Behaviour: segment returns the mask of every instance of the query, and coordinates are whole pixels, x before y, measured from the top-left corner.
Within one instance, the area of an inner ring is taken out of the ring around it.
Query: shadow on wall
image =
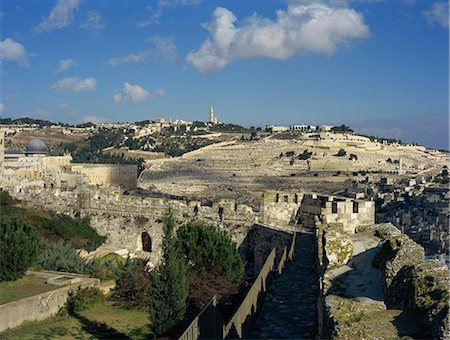
[[[273,248],[276,248],[276,260],[275,265],[278,266],[278,263],[283,253],[284,247],[289,247],[292,239],[292,234],[287,232],[280,231],[265,227],[261,225],[255,224],[247,234],[244,240],[239,247],[239,253],[245,264],[245,274],[253,279],[255,279],[258,274],[261,270],[268,255],[269,255]]]
[[[334,278],[332,282],[332,286],[328,293],[342,296],[350,298],[368,298],[375,301],[384,302],[384,295],[381,284],[381,272],[371,265],[373,258],[380,248],[373,247],[353,257],[346,265],[352,268],[352,269]]]

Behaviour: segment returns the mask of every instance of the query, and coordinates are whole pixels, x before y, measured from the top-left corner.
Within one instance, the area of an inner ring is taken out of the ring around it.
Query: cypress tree
[[[186,301],[188,294],[187,269],[175,232],[175,220],[170,209],[165,216],[164,224],[163,253],[162,261],[152,276],[152,286],[150,302],[150,319],[152,332],[156,335],[161,335],[176,324],[183,319],[186,309]]]
[[[35,229],[29,224],[18,218],[4,218],[2,217],[0,221],[0,281],[13,281],[23,276],[26,270],[35,262],[38,248],[39,237]]]

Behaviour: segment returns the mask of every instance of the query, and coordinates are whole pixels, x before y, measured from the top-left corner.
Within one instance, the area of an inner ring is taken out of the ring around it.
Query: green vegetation
[[[175,137],[171,136],[157,135],[155,140],[154,145],[151,151],[158,152],[162,152],[169,156],[176,157],[180,156],[188,152],[193,151],[208,145],[213,144],[213,141],[203,138],[193,138],[190,136]]]
[[[25,276],[21,278],[14,281],[4,282],[0,282],[0,305],[6,303],[24,298],[49,291],[55,289],[60,288],[59,286],[48,284],[46,284],[46,279],[33,276]]]
[[[23,276],[26,270],[35,262],[38,249],[39,236],[34,228],[28,223],[17,217],[9,218],[2,217],[0,224],[0,281],[13,281],[18,279]]]
[[[349,160],[357,160],[358,159],[357,155],[353,154],[350,154]]]
[[[79,256],[78,251],[68,243],[62,240],[55,243],[48,243],[47,245],[40,253],[37,260],[38,264],[47,270],[59,271],[84,274],[92,274],[93,272],[92,268],[83,258]]]
[[[101,236],[91,227],[88,219],[75,219],[69,216],[61,214],[54,214],[48,211],[22,207],[19,202],[12,199],[8,192],[0,190],[0,215],[1,219],[16,218],[21,218],[38,232],[41,237],[49,242],[55,242],[62,239],[66,241],[76,248],[84,249],[91,251],[103,244],[105,237]]]
[[[67,311],[72,315],[76,315],[90,307],[100,302],[104,301],[104,296],[98,288],[92,287],[85,288],[80,288],[75,292],[70,292],[67,302],[66,301]]]
[[[98,234],[90,225],[88,218],[74,219],[67,215],[61,214],[54,214],[46,227],[57,236],[65,240],[70,240],[72,245],[76,248],[81,248],[90,251],[94,250],[104,243],[105,237]]]
[[[100,338],[107,339],[116,338],[144,339],[148,339],[150,333],[148,315],[147,311],[139,309],[127,309],[117,305],[112,301],[104,301],[104,302],[91,305],[84,310],[80,312],[78,317],[64,315],[60,315],[41,321],[28,322],[16,329],[7,331],[1,334],[7,339],[14,340],[55,339],[91,339]]]
[[[31,118],[18,118],[14,119],[10,118],[0,118],[0,125],[27,124],[32,125],[30,124],[37,125],[40,127],[50,126],[52,125],[69,126],[68,124],[60,123],[54,123],[50,121],[46,120],[37,119]]]
[[[115,290],[113,296],[116,301],[120,301],[121,304],[129,308],[134,307],[148,307],[150,300],[150,294],[152,286],[151,275],[148,270],[147,265],[147,261],[143,259],[132,259],[128,258],[121,274],[121,275],[117,281]]]
[[[126,259],[119,255],[115,253],[111,253],[99,258],[95,258],[91,263],[92,269],[94,276],[102,280],[118,280],[122,273],[123,268],[126,262]]]
[[[137,159],[127,159],[123,154],[119,155],[108,154],[103,152],[103,149],[110,147],[120,147],[125,146],[124,141],[130,139],[134,134],[134,130],[130,129],[125,131],[121,129],[112,129],[100,128],[97,132],[90,136],[86,141],[80,142],[79,141],[75,142],[62,144],[52,151],[53,154],[61,154],[65,152],[68,152],[72,155],[74,163],[82,163],[127,164],[136,164],[138,168],[138,176],[144,168],[145,161],[141,158]]]
[[[345,150],[344,149],[340,149],[336,155],[336,156],[341,157],[345,156],[347,154]]]
[[[349,127],[351,126],[347,126],[343,124],[339,126],[335,126],[331,128],[331,131],[334,132],[349,132],[351,133],[355,131]]]
[[[180,246],[175,233],[175,220],[170,210],[165,217],[164,225],[163,252],[162,262],[157,268],[152,276],[152,289],[149,310],[150,308],[150,320],[152,320],[152,330],[154,334],[161,335],[183,319],[186,309],[186,300],[188,295],[187,270],[185,262],[181,254]]]
[[[304,150],[302,154],[300,154],[297,158],[300,160],[306,160],[310,158],[312,156],[313,152],[309,152],[306,148],[306,150]]]
[[[241,258],[237,250],[235,242],[232,241],[230,236],[225,232],[216,227],[193,224],[189,224],[178,229],[177,234],[187,261],[191,270],[200,273],[204,271],[213,272],[224,275],[234,284],[239,284],[244,274],[244,266]]]

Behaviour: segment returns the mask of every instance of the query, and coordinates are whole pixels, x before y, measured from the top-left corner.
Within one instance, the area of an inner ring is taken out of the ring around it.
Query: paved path
[[[250,338],[263,339],[314,339],[317,332],[317,320],[316,311],[317,289],[315,270],[315,256],[314,235],[306,232],[297,233],[295,256],[293,262],[289,263],[282,274],[278,276],[271,282],[261,313],[251,334]]]

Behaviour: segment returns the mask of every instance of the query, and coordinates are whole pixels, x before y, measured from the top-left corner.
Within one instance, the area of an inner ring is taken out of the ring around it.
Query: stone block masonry
[[[16,198],[30,202],[34,205],[80,217],[90,217],[92,226],[102,235],[107,237],[106,245],[113,248],[126,248],[130,253],[149,258],[151,265],[156,266],[160,258],[163,233],[163,218],[169,207],[180,225],[190,222],[217,226],[229,232],[235,242],[240,245],[254,224],[263,224],[291,230],[300,224],[314,228],[316,219],[329,223],[341,223],[346,231],[354,232],[356,226],[374,223],[374,202],[368,202],[343,198],[291,192],[264,192],[259,208],[237,203],[231,199],[223,199],[211,202],[170,198],[158,198],[133,195],[124,195],[109,188],[86,187],[75,191],[62,191],[58,189],[37,189],[29,187],[18,192],[10,192]]]
[[[38,320],[43,320],[57,313],[66,302],[71,291],[75,291],[80,287],[84,288],[89,287],[99,287],[99,280],[82,276],[75,274],[44,271],[45,272],[29,272],[29,274],[49,279],[56,277],[61,277],[62,273],[67,279],[79,279],[77,283],[67,285],[60,288],[26,298],[0,305],[0,332],[19,326],[26,321]]]

